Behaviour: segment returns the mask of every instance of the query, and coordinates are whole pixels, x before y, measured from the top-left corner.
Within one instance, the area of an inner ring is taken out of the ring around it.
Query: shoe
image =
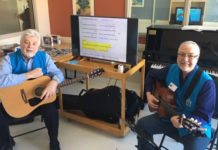
[[[61,150],[60,147],[60,146],[59,142],[55,142],[57,143],[50,143],[50,150]]]
[[[13,146],[12,146],[9,144],[4,144],[4,145],[0,147],[0,150],[13,150]]]
[[[12,149],[11,149],[9,145],[7,144],[3,145],[0,147],[0,150],[14,150]]]
[[[16,144],[12,136],[9,137],[10,147],[12,148],[12,150],[15,145]]]
[[[10,136],[9,139],[9,143],[7,143],[0,147],[0,150],[13,150],[14,145],[15,147],[15,142],[13,138],[13,137]]]

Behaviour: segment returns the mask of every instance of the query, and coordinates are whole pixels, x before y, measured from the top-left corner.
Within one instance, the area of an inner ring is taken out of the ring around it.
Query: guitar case
[[[63,101],[63,108],[69,110],[75,110],[77,109],[82,110],[85,115],[89,118],[97,119],[112,123],[118,123],[121,115],[121,90],[119,87],[115,86],[107,86],[107,87],[100,89],[90,89],[87,91],[83,89],[78,96],[74,95],[64,94],[62,95]],[[126,107],[125,105],[126,111],[126,118],[129,120],[134,120],[134,116],[139,113],[140,110],[144,108],[144,101],[133,91],[126,89]]]

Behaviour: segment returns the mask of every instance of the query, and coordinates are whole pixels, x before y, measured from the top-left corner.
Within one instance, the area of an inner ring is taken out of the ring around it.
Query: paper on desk
[[[69,61],[66,63],[70,64],[74,64],[78,63],[78,60],[71,60],[73,61]]]
[[[210,27],[206,26],[192,25],[187,25],[189,26],[184,26],[183,25],[182,30],[194,30],[199,32],[205,30],[211,31],[215,31],[218,30],[218,27]]]

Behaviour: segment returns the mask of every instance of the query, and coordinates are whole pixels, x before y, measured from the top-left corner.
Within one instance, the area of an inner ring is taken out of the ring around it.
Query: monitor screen
[[[132,18],[99,17],[91,16],[85,16],[71,15],[71,23],[72,45],[72,51],[73,55],[82,56],[104,60],[132,64],[134,65],[137,64],[137,54],[138,32],[138,19]]]
[[[199,24],[199,25],[201,24],[202,8],[190,8],[189,20],[189,24],[197,24],[195,25]],[[176,10],[176,22],[180,24],[181,24],[183,20],[183,16],[184,8],[181,7],[177,7]]]

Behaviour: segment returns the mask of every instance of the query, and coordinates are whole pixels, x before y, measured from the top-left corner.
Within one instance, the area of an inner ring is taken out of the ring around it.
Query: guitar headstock
[[[202,137],[206,136],[204,132],[202,132],[206,130],[206,129],[201,127],[201,122],[197,122],[199,121],[192,119],[194,118],[181,118],[181,123],[185,129],[186,129],[194,136],[198,137]]]
[[[98,68],[96,69],[95,69],[91,72],[90,72],[88,76],[89,78],[93,78],[101,75],[104,71],[104,69],[102,68]]]

